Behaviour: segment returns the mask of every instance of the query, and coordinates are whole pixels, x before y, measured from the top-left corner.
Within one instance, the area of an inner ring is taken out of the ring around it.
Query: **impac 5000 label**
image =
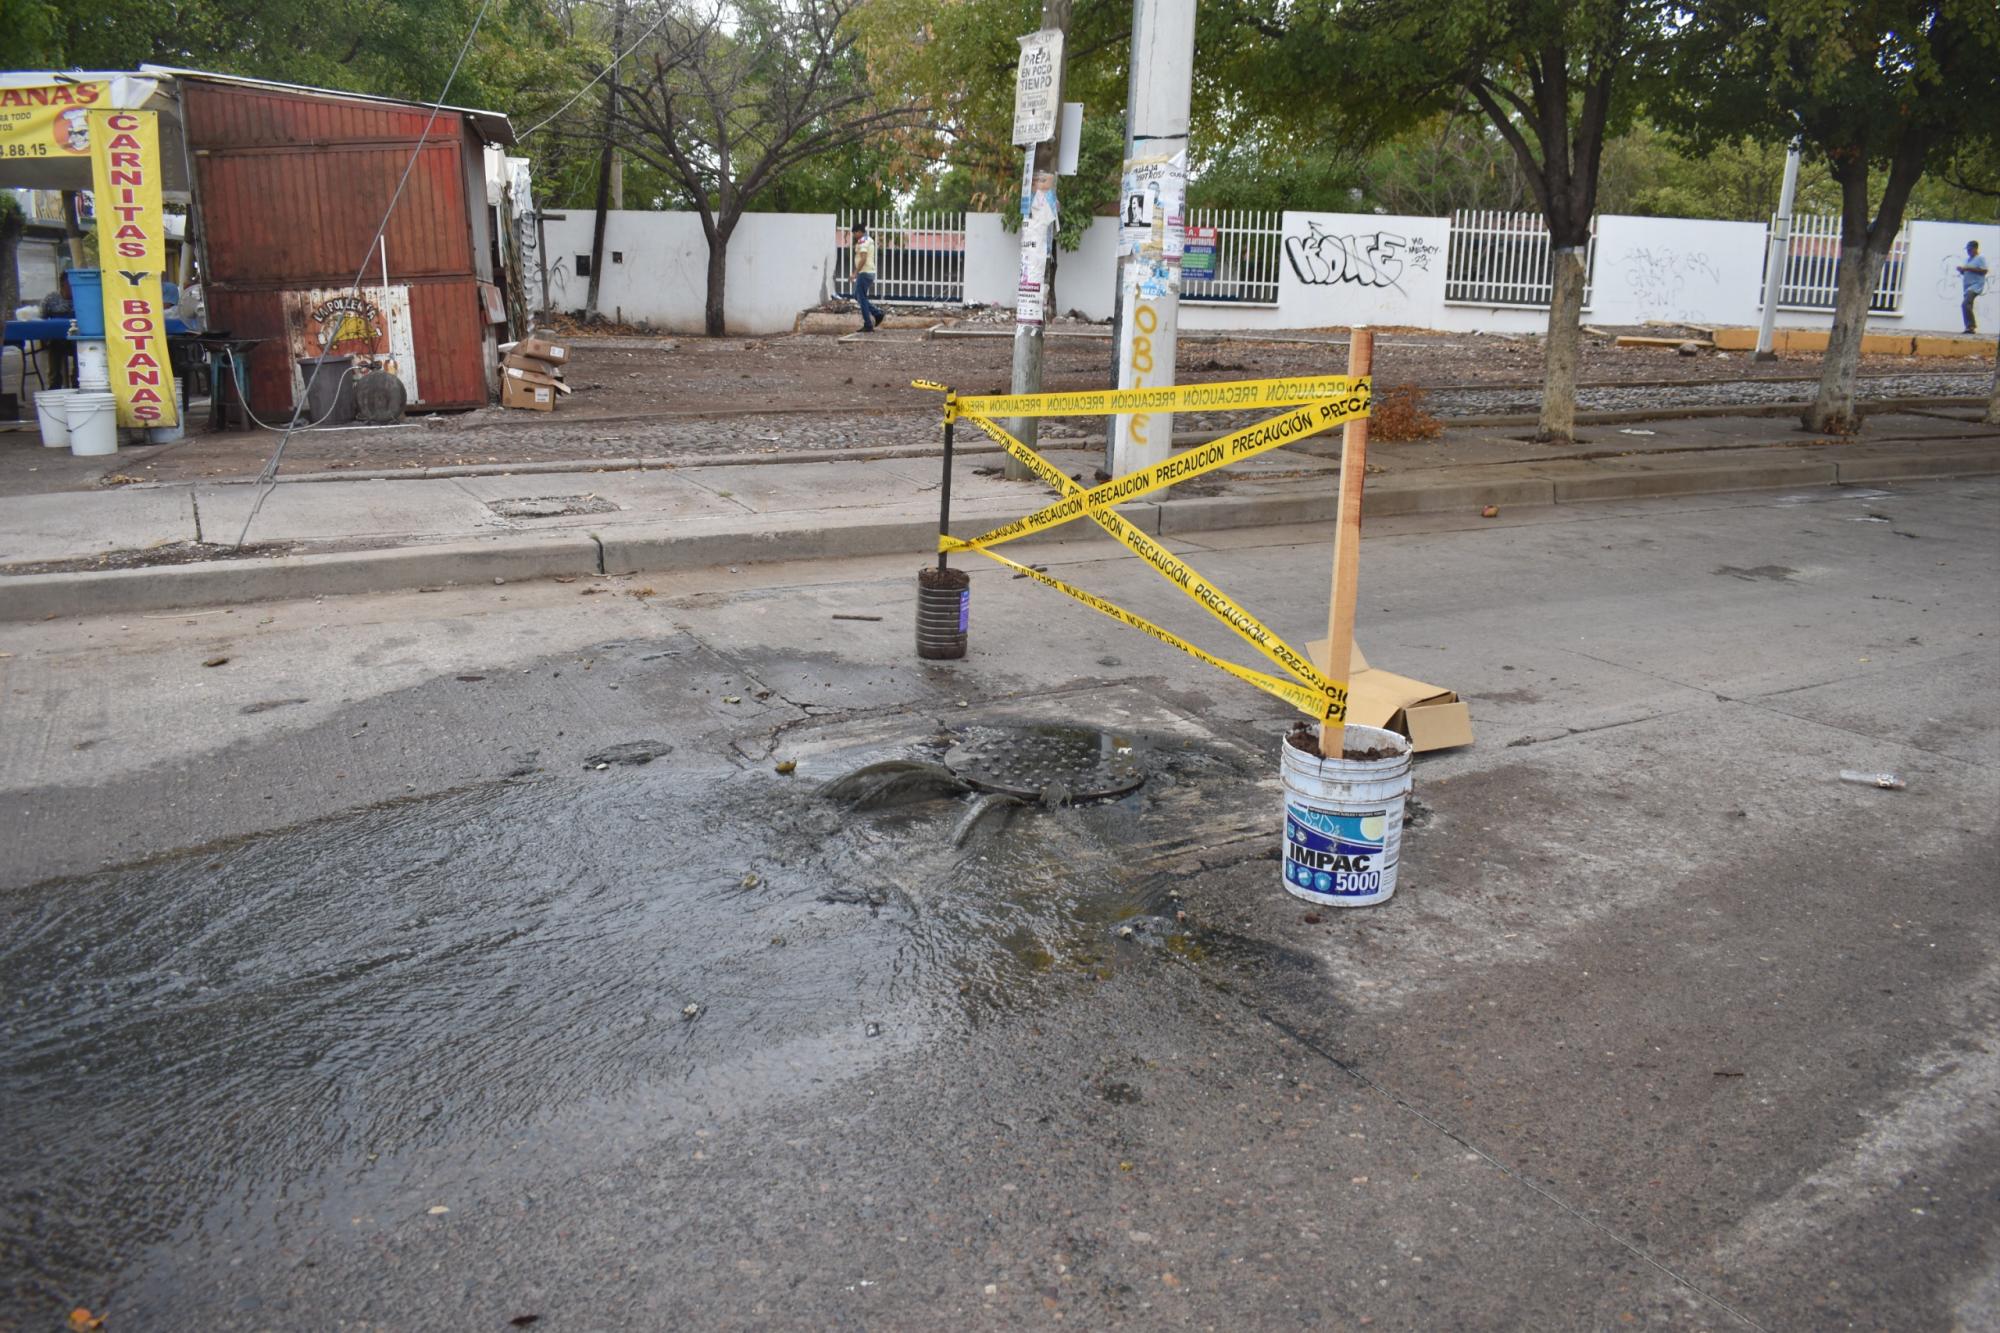
[[[1284,875],[1289,882],[1311,892],[1333,895],[1370,895],[1381,891],[1385,876],[1393,870],[1399,850],[1400,828],[1390,828],[1389,810],[1339,815],[1287,802]]]

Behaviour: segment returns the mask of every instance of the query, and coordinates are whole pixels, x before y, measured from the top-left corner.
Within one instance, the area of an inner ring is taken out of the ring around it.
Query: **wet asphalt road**
[[[1996,967],[2000,485],[1973,482],[1377,524],[1366,549],[1363,637],[1372,659],[1470,696],[1480,743],[1422,760],[1399,896],[1371,912],[1312,911],[1276,887],[1275,704],[1004,575],[976,577],[972,660],[922,668],[907,653],[907,562],[756,571],[596,595],[556,584],[243,610],[234,616],[40,626],[10,634],[0,778],[9,854],[0,895],[0,1099],[10,1124],[0,1236],[0,1324],[48,1328],[78,1303],[133,1328],[534,1327],[977,1326],[1983,1328],[2000,1318],[2000,967]],[[1123,802],[1020,816],[958,851],[950,798],[851,813],[811,797],[827,777],[880,758],[935,758],[970,726],[1082,716],[1141,742],[1154,777]],[[1320,535],[1281,531],[1181,544],[1202,569],[1303,640],[1326,582]],[[1190,620],[1103,546],[1044,547],[1052,568],[1160,619]],[[1837,769],[1883,767],[1909,780],[1898,794],[1839,784]],[[633,740],[672,749],[642,767],[586,762]],[[226,646],[234,673],[196,664]]]

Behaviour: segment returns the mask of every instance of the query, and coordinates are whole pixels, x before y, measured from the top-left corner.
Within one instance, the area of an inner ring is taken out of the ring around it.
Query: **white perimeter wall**
[[[1360,323],[1496,333],[1537,333],[1546,328],[1546,311],[1448,302],[1444,299],[1448,220],[1439,218],[1286,212],[1277,305],[1183,304],[1184,329],[1322,328]],[[1756,325],[1764,264],[1762,224],[1606,215],[1599,220],[1587,324],[1636,325],[1657,321],[1703,325]],[[741,221],[729,250],[725,316],[731,333],[768,334],[792,331],[799,313],[823,302],[833,289],[835,219],[832,215],[750,214]],[[599,309],[681,333],[703,330],[707,246],[694,214],[622,211],[609,214]],[[1876,331],[1955,332],[1960,328],[1958,264],[1970,239],[2000,268],[2000,226],[1919,222],[1909,226],[1910,249],[1902,312],[1870,319]],[[1102,321],[1113,313],[1117,232],[1114,219],[1095,218],[1080,248],[1059,256],[1055,296],[1058,310]],[[966,301],[1011,308],[1018,274],[1018,241],[995,214],[975,214],[966,221]],[[575,209],[546,220],[550,307],[581,309],[588,283],[575,277],[575,257],[589,254],[592,215]],[[1982,330],[2000,325],[2000,280],[1994,280],[1978,306]],[[1826,327],[1827,312],[1779,311],[1781,327]]]
[[[645,321],[670,332],[700,334],[705,328],[707,245],[698,214],[623,210],[608,212],[599,298],[599,312],[631,322]],[[790,333],[800,312],[821,302],[832,291],[834,216],[830,214],[745,214],[729,244],[725,285],[726,331],[743,334]],[[577,257],[590,255],[594,218],[588,209],[545,215],[544,246],[549,267],[546,305],[557,310],[579,310],[585,305],[589,279],[576,277]]]

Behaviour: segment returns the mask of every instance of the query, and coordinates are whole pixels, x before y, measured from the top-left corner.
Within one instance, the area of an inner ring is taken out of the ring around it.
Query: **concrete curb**
[[[576,534],[530,534],[515,539],[428,545],[212,562],[150,568],[0,577],[0,621],[36,620],[68,615],[114,614],[331,595],[390,592],[442,585],[486,583],[598,573],[601,549],[592,537]]]
[[[522,534],[486,540],[137,569],[0,577],[0,621],[154,610],[584,574],[671,573],[721,565],[907,554],[918,560],[933,548],[935,521],[929,517],[881,518],[862,510],[831,517],[763,516],[764,527],[750,531],[699,518],[656,530]],[[1380,480],[1366,494],[1365,513],[1372,518],[1475,511],[1484,506],[1544,505],[2000,474],[2000,440],[1946,440],[1924,448],[1858,445],[1801,451],[1741,450],[1719,459],[1711,453],[1487,465]],[[1140,502],[1120,509],[1146,532],[1170,535],[1332,520],[1335,496],[1330,488]],[[1055,540],[1110,540],[1088,524],[1071,524]],[[969,531],[1012,515],[966,512],[959,527]]]

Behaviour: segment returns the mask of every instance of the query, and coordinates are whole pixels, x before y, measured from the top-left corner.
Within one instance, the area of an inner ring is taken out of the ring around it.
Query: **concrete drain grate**
[[[488,508],[498,515],[509,518],[543,518],[617,512],[619,507],[614,503],[594,494],[503,499],[486,502]]]
[[[1145,781],[1142,752],[1131,738],[1088,727],[1049,724],[975,729],[945,756],[945,765],[961,780],[977,788],[1037,800],[1056,798],[1076,801],[1113,797],[1132,791]]]

